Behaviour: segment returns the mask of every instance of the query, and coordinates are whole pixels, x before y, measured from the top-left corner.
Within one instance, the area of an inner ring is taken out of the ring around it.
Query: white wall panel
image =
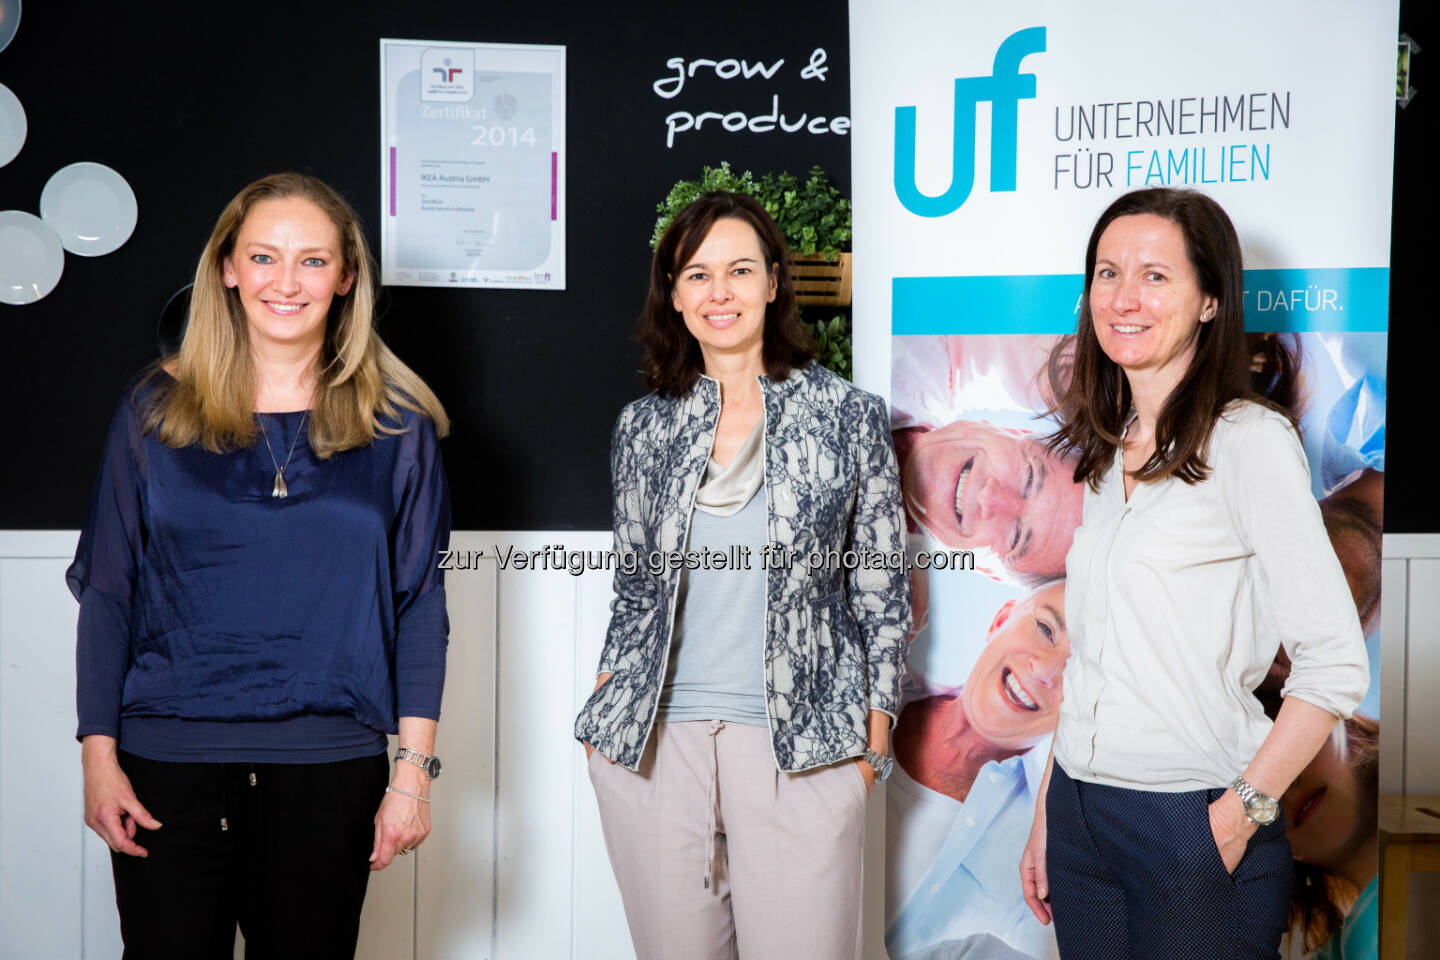
[[[497,759],[496,854],[496,957],[568,958],[572,944],[571,879],[573,864],[573,817],[574,773],[571,705],[575,680],[574,648],[576,624],[575,580],[564,571],[521,570],[512,568],[500,572],[498,675],[501,679],[496,719]],[[556,535],[534,534],[512,538],[517,550],[537,550],[565,539]]]
[[[500,571],[492,555],[474,570],[451,572],[448,583],[451,641],[446,695],[437,749],[447,766],[435,788],[434,831],[422,850],[372,878],[363,923],[359,959],[620,960],[633,955],[580,749],[571,738],[572,719],[591,689],[608,613],[611,577],[607,572]],[[72,532],[0,532],[0,956],[117,960],[121,950],[106,847],[83,827],[80,768],[73,740],[73,649],[76,606],[61,578],[77,536]],[[1440,791],[1440,699],[1429,695],[1440,670],[1440,537],[1386,537],[1384,636],[1382,658],[1382,790]],[[883,793],[871,799],[866,857],[866,921],[864,958],[881,960]],[[534,550],[554,542],[576,549],[609,549],[608,533],[456,533],[456,549],[492,552],[493,544]],[[38,743],[52,753],[45,778],[25,778]]]
[[[583,749],[572,741],[571,754],[572,760],[574,828],[574,867],[571,881],[574,923],[570,956],[576,960],[626,960],[635,956],[618,888],[615,883],[604,844],[595,797],[589,778]],[[609,617],[609,604],[612,594],[612,574],[604,572],[585,573],[577,583],[577,627],[575,637],[575,671],[571,715],[576,715],[593,690],[598,662]],[[609,549],[611,537],[603,535],[593,549]]]
[[[496,717],[496,661],[498,598],[498,572],[493,559],[448,573],[446,583],[451,636],[447,661],[447,683],[436,749],[444,765],[441,777],[432,786],[432,838],[418,852],[415,901],[416,959],[491,958],[494,932]],[[468,556],[482,547],[475,534],[455,534],[451,546]]]
[[[0,559],[0,721],[0,883],[0,928],[7,943],[6,956],[80,958],[82,949],[80,924],[83,805],[73,697],[75,605],[71,600],[69,614],[52,615],[61,602],[71,599],[62,579],[67,562],[59,559]],[[60,913],[68,922],[55,924],[36,919]]]
[[[82,825],[81,910],[80,925],[83,949],[83,960],[119,960],[123,950],[116,907],[109,846],[92,831]],[[80,778],[78,758],[75,764],[75,777]]]
[[[1406,653],[1405,742],[1405,789],[1407,793],[1440,794],[1440,697],[1435,694],[1436,681],[1440,678],[1440,596],[1440,559],[1410,559],[1406,613],[1407,631]]]
[[[1380,746],[1379,791],[1383,794],[1405,793],[1405,728],[1407,601],[1408,560],[1403,557],[1391,557],[1382,560],[1381,664],[1380,673],[1381,735]]]
[[[414,854],[396,858],[390,866],[370,876],[360,927],[356,960],[412,960],[416,955],[416,884],[417,858]]]

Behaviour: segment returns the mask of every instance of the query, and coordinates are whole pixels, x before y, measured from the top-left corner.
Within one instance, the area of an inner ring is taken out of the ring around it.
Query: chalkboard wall
[[[802,172],[818,162],[849,195],[849,133],[728,133],[713,120],[668,139],[666,117],[678,111],[768,113],[776,96],[788,120],[848,115],[848,38],[844,3],[789,8],[745,0],[720,8],[654,4],[588,5],[577,13],[554,5],[440,3],[358,4],[326,0],[281,7],[31,0],[14,43],[0,55],[0,80],[20,96],[29,116],[29,139],[17,159],[0,170],[0,208],[37,211],[41,188],[56,168],[78,160],[100,161],[120,170],[137,192],[141,217],[134,236],[118,252],[95,260],[69,256],[59,288],[38,304],[0,309],[0,393],[7,416],[0,470],[0,528],[78,528],[110,412],[126,379],[155,356],[159,315],[170,295],[187,283],[216,214],[240,186],[273,170],[302,169],[332,182],[353,201],[373,232],[379,213],[378,38],[566,44],[568,51],[568,289],[563,292],[473,291],[396,287],[382,293],[382,329],[390,344],[434,386],[456,421],[445,455],[454,491],[455,524],[468,529],[600,529],[608,526],[607,434],[619,406],[643,391],[629,334],[643,294],[653,207],[675,180],[727,159],[740,168]],[[1440,502],[1431,489],[1428,445],[1421,442],[1434,416],[1425,388],[1440,342],[1428,289],[1435,186],[1422,149],[1440,99],[1429,89],[1398,113],[1386,521],[1389,532],[1440,532]],[[722,79],[699,59],[782,65],[770,75]],[[1403,3],[1400,25],[1425,46],[1434,18],[1422,3]],[[656,94],[676,88],[675,57],[685,60],[685,83],[672,99]],[[816,48],[827,52],[822,76],[804,75]]]
[[[563,292],[386,288],[380,325],[387,342],[434,387],[455,421],[445,450],[457,529],[601,529],[609,527],[608,450],[610,429],[621,405],[643,393],[638,350],[628,339],[645,290],[655,206],[677,179],[697,177],[703,164],[802,173],[816,163],[849,195],[849,136],[831,132],[831,119],[848,114],[848,38],[844,4],[830,4],[829,15],[777,22],[774,3],[741,2],[702,10],[677,4],[588,5],[577,13],[552,4],[356,3],[330,0],[275,6],[69,1],[26,3],[19,33],[0,57],[0,78],[24,103],[30,128],[23,152],[0,172],[0,208],[37,212],[44,183],[58,167],[83,159],[108,164],[127,178],[137,194],[140,221],[131,239],[114,254],[92,259],[68,255],[60,286],[42,301],[23,307],[0,306],[0,382],[7,424],[0,470],[0,529],[79,527],[109,419],[127,379],[157,355],[157,325],[168,298],[192,279],[195,262],[223,205],[243,185],[270,172],[296,168],[327,179],[356,206],[376,242],[379,211],[379,38],[559,44],[567,45],[568,288]],[[666,141],[672,112],[769,113],[776,97],[790,124],[807,114],[806,130],[730,133],[713,118]],[[728,80],[702,62],[732,59],[766,66]],[[803,77],[816,49],[824,49],[824,64]],[[669,60],[685,59],[683,87]]]

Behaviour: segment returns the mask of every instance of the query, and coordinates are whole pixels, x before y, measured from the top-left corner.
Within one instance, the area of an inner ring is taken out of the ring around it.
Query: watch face
[[[1253,800],[1247,804],[1247,812],[1256,823],[1267,824],[1274,822],[1278,813],[1278,804],[1275,799],[1258,793]]]
[[[438,778],[441,772],[441,762],[437,757],[432,757],[427,765],[426,770],[429,777],[431,780]]]

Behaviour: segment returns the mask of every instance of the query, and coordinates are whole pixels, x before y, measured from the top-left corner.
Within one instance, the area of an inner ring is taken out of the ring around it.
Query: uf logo
[[[916,106],[896,107],[894,188],[903,207],[919,216],[938,217],[953,213],[970,197],[974,179],[977,104],[983,100],[992,103],[990,186],[992,192],[1016,190],[1018,100],[1036,97],[1036,75],[1019,73],[1020,63],[1028,54],[1045,52],[1046,34],[1045,27],[1031,27],[1009,35],[995,52],[991,77],[955,78],[952,182],[943,194],[933,197],[922,194],[915,184]]]
[[[432,71],[440,75],[440,82],[445,83],[453,83],[455,75],[463,73],[463,69],[456,67],[451,67],[452,60],[446,57],[444,61],[445,67],[431,67]]]

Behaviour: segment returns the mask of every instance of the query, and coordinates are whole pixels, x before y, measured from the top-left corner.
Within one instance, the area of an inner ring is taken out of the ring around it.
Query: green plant
[[[810,255],[819,252],[831,256],[850,247],[852,222],[851,205],[830,182],[820,167],[813,167],[804,183],[788,172],[765,174],[757,181],[749,170],[736,174],[725,161],[718,167],[704,167],[699,181],[679,180],[657,207],[658,216],[650,243],[653,250],[676,215],[702,194],[716,190],[725,190],[755,197],[775,220],[793,254]]]
[[[853,377],[852,362],[853,351],[849,316],[843,314],[837,314],[827,321],[822,319],[812,323],[801,316],[801,323],[811,334],[817,345],[817,362],[848,380]]]
[[[850,247],[852,219],[850,204],[829,181],[820,167],[816,166],[811,169],[808,179],[803,184],[791,173],[765,174],[758,183],[754,194],[774,219],[784,235],[793,254],[810,255],[820,252],[830,257]]]
[[[656,208],[660,215],[656,222],[650,242],[651,250],[656,248],[665,231],[678,213],[704,193],[721,190],[754,196],[757,185],[748,170],[738,175],[732,171],[728,162],[722,162],[719,168],[705,166],[698,181],[680,180],[671,189],[668,195]]]

